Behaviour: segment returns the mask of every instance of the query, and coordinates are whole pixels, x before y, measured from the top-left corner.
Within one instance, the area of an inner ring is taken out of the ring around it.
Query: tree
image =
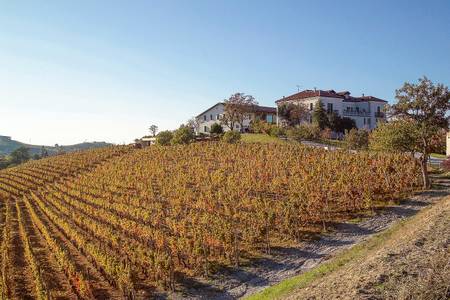
[[[417,149],[420,149],[420,155],[419,160],[421,165],[423,184],[424,189],[429,188],[430,184],[427,167],[428,159],[429,155],[435,146],[433,142],[439,131],[443,129],[448,130],[449,122],[449,118],[447,114],[450,108],[450,93],[448,87],[441,84],[434,85],[426,76],[420,78],[417,84],[405,83],[400,89],[396,90],[396,99],[399,101],[391,107],[389,113],[394,119],[398,119],[407,120],[413,123],[417,131],[417,135],[415,142]]]
[[[297,104],[289,103],[287,104],[281,105],[278,109],[278,113],[281,118],[287,122],[288,126],[292,127],[298,125],[300,125],[302,121],[306,119],[308,115],[308,111],[306,106],[302,104]]]
[[[332,113],[328,115],[328,124],[331,130],[335,131],[333,132],[345,133],[346,131],[350,131],[351,129],[356,128],[356,124],[354,120],[346,117],[341,117],[333,111]]]
[[[23,146],[15,150],[10,154],[11,158],[11,162],[14,164],[20,164],[29,160],[30,158],[29,148],[23,147]]]
[[[223,134],[223,128],[220,124],[216,123],[215,123],[211,125],[210,132],[211,135],[218,135],[216,136]]]
[[[234,130],[236,124],[239,124],[241,130],[243,128],[243,124],[245,119],[249,119],[251,115],[254,111],[255,107],[258,103],[253,96],[242,93],[236,93],[231,95],[228,99],[224,100],[224,114],[221,121],[223,125],[227,126],[230,130]]]
[[[320,99],[316,104],[313,111],[312,116],[313,123],[315,124],[322,130],[329,126],[328,117],[326,112]]]
[[[156,136],[156,144],[164,146],[169,145],[170,145],[171,141],[173,137],[173,133],[172,132],[167,130],[168,131],[163,131],[159,132]]]
[[[374,129],[370,135],[369,142],[369,149],[376,151],[403,152],[409,152],[414,155],[415,152],[418,151],[417,145],[418,133],[415,124],[409,120],[404,120],[400,119],[387,123],[382,123],[378,125],[376,129]]]
[[[40,157],[42,158],[47,157],[48,157],[48,152],[44,146],[42,146],[41,149]]]
[[[154,125],[151,125],[149,128],[149,130],[153,137],[155,137],[158,130],[158,126]]]
[[[183,125],[178,129],[173,132],[173,136],[171,140],[171,144],[187,144],[191,142],[194,138],[194,133],[192,129],[192,128]]]
[[[200,120],[195,117],[193,117],[186,122],[186,126],[192,129],[192,131],[197,132],[200,126]]]

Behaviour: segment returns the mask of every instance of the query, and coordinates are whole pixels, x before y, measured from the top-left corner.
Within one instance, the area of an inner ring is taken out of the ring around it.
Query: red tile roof
[[[339,94],[337,93],[333,90],[305,90],[292,95],[291,95],[287,97],[283,97],[283,98],[276,101],[275,102],[277,103],[287,101],[304,99],[314,97],[320,96],[325,97],[340,98],[344,98],[344,95]]]
[[[314,97],[322,97],[339,98],[344,99],[344,101],[352,102],[371,101],[383,102],[387,102],[387,101],[371,96],[354,97],[350,96],[350,92],[346,91],[338,92],[333,91],[335,90],[305,90],[275,101],[277,103],[281,103],[287,101],[299,100]]]

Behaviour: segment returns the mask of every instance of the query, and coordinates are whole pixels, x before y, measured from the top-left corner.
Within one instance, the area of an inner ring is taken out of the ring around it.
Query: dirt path
[[[426,210],[396,229],[394,233],[378,247],[369,252],[364,256],[354,260],[333,272],[313,282],[306,288],[296,290],[287,295],[286,299],[400,299],[450,299],[450,196]]]
[[[296,247],[288,248],[277,248],[272,250],[272,255],[253,261],[252,265],[237,270],[233,269],[222,271],[211,278],[188,283],[189,287],[182,293],[167,295],[171,299],[234,299],[250,295],[276,283],[310,269],[333,256],[340,251],[363,241],[375,234],[387,228],[400,219],[414,215],[423,208],[450,194],[450,181],[441,179],[438,186],[431,190],[417,195],[403,201],[399,204],[384,209],[376,215],[355,224],[349,222],[337,224],[331,233],[321,235],[320,239],[303,242]]]

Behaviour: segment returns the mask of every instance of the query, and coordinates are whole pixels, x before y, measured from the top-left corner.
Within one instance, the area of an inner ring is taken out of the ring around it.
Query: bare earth
[[[166,295],[171,299],[235,299],[250,295],[272,285],[310,269],[329,259],[341,251],[370,238],[373,235],[389,227],[399,220],[413,215],[422,209],[450,194],[450,188],[449,181],[440,181],[437,188],[422,193],[403,201],[399,204],[387,208],[373,216],[356,224],[350,223],[341,223],[336,225],[331,232],[323,235],[319,239],[303,242],[295,247],[273,249],[272,255],[253,261],[251,265],[236,269],[222,270],[210,278],[186,283],[187,288],[181,293]],[[324,298],[334,298],[328,296]]]
[[[430,209],[423,212],[393,234],[379,249],[369,252],[367,256],[353,261],[341,268],[317,280],[305,288],[292,293],[287,299],[424,299],[450,299],[450,197],[446,197]]]

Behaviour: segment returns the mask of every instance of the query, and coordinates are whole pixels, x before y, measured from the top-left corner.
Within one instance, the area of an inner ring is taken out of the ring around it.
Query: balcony
[[[343,110],[343,115],[345,116],[349,116],[366,117],[370,117],[370,113],[365,111],[348,110]]]
[[[385,113],[383,112],[375,112],[375,117],[378,118],[384,118],[385,117]]]

